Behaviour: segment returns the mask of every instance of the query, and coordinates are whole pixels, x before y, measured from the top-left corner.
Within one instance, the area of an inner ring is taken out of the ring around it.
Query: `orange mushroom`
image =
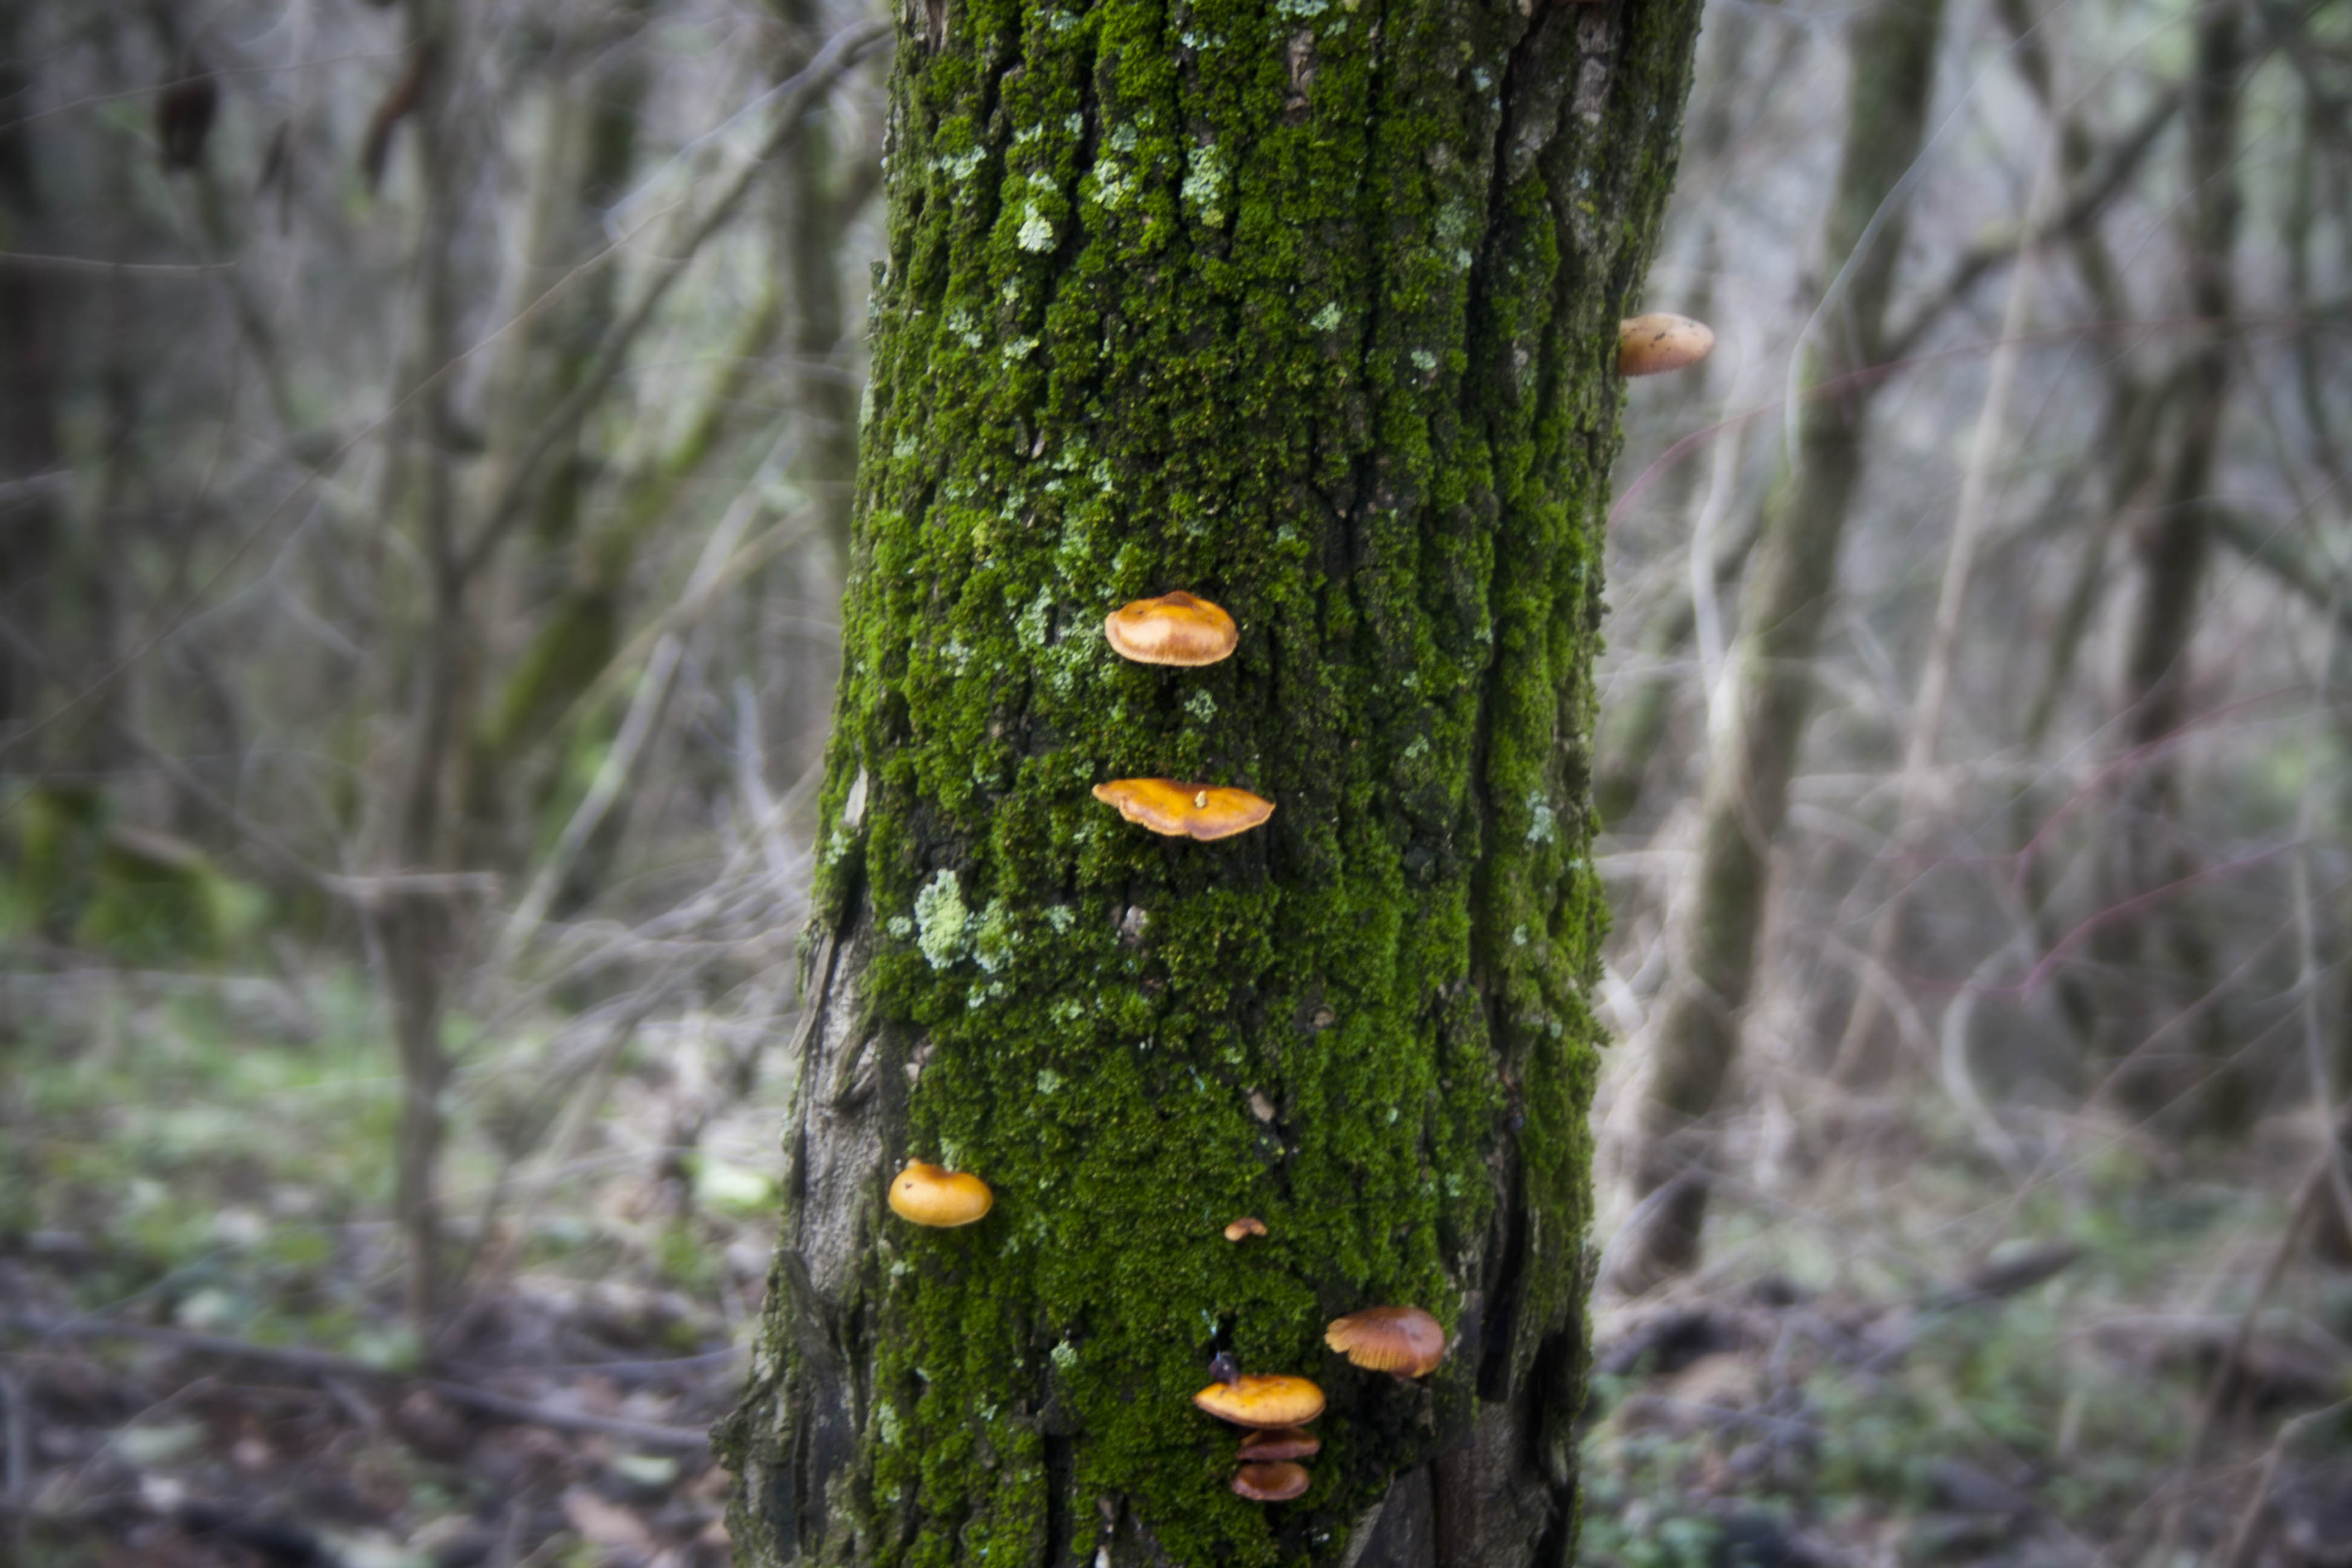
[[[1419,1378],[1432,1371],[1446,1358],[1447,1347],[1444,1328],[1433,1315],[1417,1307],[1385,1306],[1368,1309],[1335,1320],[1327,1326],[1327,1343],[1359,1366],[1391,1373],[1401,1379]]]
[[[1673,372],[1704,361],[1715,344],[1715,333],[1705,323],[1682,316],[1660,311],[1620,321],[1619,373],[1627,376],[1641,376]]]
[[[1158,834],[1213,842],[1261,826],[1273,814],[1274,804],[1239,788],[1179,783],[1164,779],[1119,779],[1093,786],[1094,797],[1118,809],[1122,816]]]
[[[1228,1241],[1236,1243],[1249,1237],[1265,1236],[1268,1229],[1262,1220],[1253,1216],[1243,1216],[1229,1223],[1223,1229],[1223,1235]]]
[[[1320,1387],[1306,1378],[1285,1374],[1244,1374],[1232,1383],[1215,1382],[1193,1395],[1193,1403],[1204,1412],[1237,1426],[1259,1429],[1298,1426],[1320,1415],[1326,1401]]]
[[[1302,1427],[1294,1426],[1252,1433],[1243,1440],[1238,1451],[1238,1458],[1244,1463],[1267,1463],[1305,1459],[1319,1453],[1320,1442]]]
[[[1281,1501],[1297,1498],[1308,1489],[1310,1476],[1303,1466],[1290,1462],[1246,1463],[1240,1466],[1231,1482],[1232,1489],[1245,1500],[1263,1501]]]
[[[953,1227],[971,1224],[983,1217],[992,1206],[992,1193],[985,1182],[972,1173],[950,1171],[912,1158],[892,1182],[888,1194],[889,1207],[901,1217],[916,1225],[935,1227]]]
[[[1113,650],[1130,661],[1167,666],[1202,667],[1226,658],[1237,647],[1238,632],[1232,616],[1219,605],[1180,591],[1127,604],[1105,618],[1104,633]]]

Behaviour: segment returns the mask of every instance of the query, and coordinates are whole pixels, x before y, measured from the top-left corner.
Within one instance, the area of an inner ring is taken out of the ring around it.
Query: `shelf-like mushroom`
[[[1233,617],[1219,605],[1181,591],[1131,602],[1105,617],[1104,633],[1113,650],[1127,659],[1139,663],[1192,668],[1214,664],[1228,657],[1237,646],[1238,635]]]
[[[1319,1441],[1301,1426],[1294,1426],[1253,1432],[1242,1441],[1237,1458],[1245,1463],[1267,1463],[1299,1460],[1314,1457],[1321,1449]]]
[[[1262,1237],[1267,1234],[1267,1227],[1262,1220],[1255,1216],[1242,1216],[1232,1221],[1223,1229],[1223,1236],[1230,1242],[1239,1242],[1249,1237]]]
[[[1642,376],[1675,371],[1704,361],[1715,344],[1715,333],[1705,323],[1679,315],[1659,311],[1620,321],[1619,371],[1626,376]]]
[[[1301,1426],[1321,1414],[1326,1399],[1319,1386],[1306,1378],[1285,1374],[1243,1374],[1230,1384],[1222,1381],[1211,1384],[1192,1396],[1194,1404],[1204,1412],[1237,1426],[1258,1429],[1271,1429]]]
[[[1263,825],[1274,812],[1274,804],[1239,788],[1179,783],[1157,778],[1114,780],[1093,787],[1094,797],[1118,809],[1122,816],[1160,835],[1211,841],[1228,837]]]
[[[1246,1463],[1240,1466],[1232,1480],[1232,1489],[1244,1499],[1261,1501],[1282,1501],[1297,1498],[1308,1489],[1310,1476],[1303,1466],[1291,1462]]]
[[[1435,1369],[1445,1358],[1448,1347],[1443,1327],[1433,1315],[1416,1306],[1384,1306],[1367,1309],[1335,1320],[1327,1326],[1327,1343],[1360,1367],[1390,1373],[1401,1379],[1418,1378]]]
[[[983,1217],[992,1206],[992,1193],[985,1182],[972,1173],[951,1171],[911,1158],[888,1188],[888,1204],[895,1214],[915,1225],[936,1227],[953,1227],[971,1224]]]

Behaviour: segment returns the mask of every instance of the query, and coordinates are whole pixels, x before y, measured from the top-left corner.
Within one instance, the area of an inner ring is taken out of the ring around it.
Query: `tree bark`
[[[1571,1559],[1580,1403],[1600,891],[1589,862],[1589,721],[1608,467],[1616,445],[1615,322],[1633,308],[1670,178],[1697,12],[1692,4],[1333,5],[1311,0],[1213,16],[1159,0],[1121,0],[1081,13],[1004,3],[914,7],[904,20],[887,142],[891,256],[880,282],[836,726],[828,768],[782,1235],[750,1391],[720,1438],[744,1484],[732,1525],[745,1563],[1525,1563]],[[1330,1395],[1307,1495],[1272,1508],[1230,1492],[1234,1436],[1190,1406],[1220,1352],[1248,1371],[1309,1373]],[[1214,844],[1154,839],[1088,797],[1098,781],[1152,774],[1248,786],[1277,805],[1265,827]],[[1181,587],[1224,604],[1243,628],[1230,660],[1186,672],[1120,663],[1097,628],[1121,601]],[[1330,1317],[1381,1301],[1425,1305],[1455,1336],[1453,1358],[1423,1385],[1352,1371],[1321,1346]],[[887,1182],[910,1154],[981,1173],[996,1207],[968,1229],[919,1232],[885,1212]],[[1270,1234],[1235,1246],[1220,1230],[1246,1214]]]
[[[1735,1058],[1769,879],[1769,851],[1780,825],[1811,699],[1811,662],[1834,591],[1847,507],[1861,471],[1880,341],[1906,219],[1897,186],[1919,153],[1932,88],[1942,0],[1895,0],[1864,13],[1852,27],[1848,122],[1821,253],[1842,269],[1811,331],[1800,384],[1811,389],[1797,406],[1793,469],[1774,489],[1745,596],[1725,721],[1714,740],[1703,796],[1698,866],[1673,938],[1674,974],[1652,1034],[1654,1059],[1631,1171],[1640,1206],[1620,1258],[1619,1282],[1637,1289],[1696,1265],[1707,1192],[1708,1117]]]

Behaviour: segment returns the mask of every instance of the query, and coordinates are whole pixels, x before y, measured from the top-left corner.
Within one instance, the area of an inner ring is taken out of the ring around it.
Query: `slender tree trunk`
[[[417,247],[417,305],[408,383],[415,386],[394,458],[402,474],[402,507],[414,520],[425,581],[421,620],[408,649],[404,745],[386,805],[389,869],[402,875],[442,869],[451,865],[454,817],[450,770],[470,632],[451,461],[453,420],[446,368],[456,354],[455,248],[461,193],[447,122],[451,77],[463,56],[457,10],[446,0],[408,0],[409,43],[436,58],[410,127],[424,195]],[[388,995],[403,1084],[403,1109],[396,1134],[396,1208],[407,1251],[406,1306],[420,1332],[432,1325],[441,1300],[440,1211],[436,1168],[446,1123],[440,1100],[451,1069],[442,1038],[448,980],[455,963],[457,923],[446,892],[432,884],[406,883],[367,910]]]
[[[9,636],[0,638],[0,754],[5,754],[18,730],[35,720],[44,675],[28,651],[42,647],[51,571],[58,552],[60,449],[57,415],[56,342],[59,287],[31,268],[0,266],[0,612],[9,619]],[[0,248],[35,251],[41,199],[36,163],[34,122],[17,115],[0,126]],[[22,103],[29,91],[29,16],[11,8],[0,12],[0,104]],[[29,757],[10,759],[19,775],[32,772]]]
[[[1711,751],[1703,798],[1698,863],[1673,937],[1674,973],[1652,1033],[1654,1059],[1633,1156],[1633,1184],[1641,1204],[1622,1256],[1621,1283],[1636,1289],[1695,1265],[1706,1199],[1707,1119],[1734,1060],[1769,885],[1769,851],[1780,825],[1811,696],[1811,662],[1836,585],[1839,551],[1850,499],[1860,474],[1874,381],[1857,374],[1874,366],[1906,217],[1896,186],[1918,153],[1930,97],[1942,0],[1895,0],[1864,13],[1852,27],[1849,119],[1821,253],[1838,272],[1805,348],[1801,385],[1831,389],[1806,395],[1795,411],[1794,467],[1771,497],[1743,605],[1730,692]]]
[[[1615,324],[1635,300],[1670,174],[1696,14],[1690,4],[1328,5],[1202,16],[1147,0],[1076,12],[1004,4],[909,9],[891,98],[889,260],[880,291],[836,732],[831,752],[783,1230],[751,1389],[722,1440],[745,1485],[732,1525],[745,1563],[1567,1563],[1575,1549],[1574,1419],[1580,1404],[1599,890],[1589,863],[1588,743],[1601,529],[1616,435]],[[1189,1405],[1220,1352],[1251,1372],[1310,1373],[1330,1395],[1308,1493],[1271,1509],[1230,1492],[1234,1437]],[[1155,839],[1088,797],[1093,784],[1139,774],[1245,785],[1276,803],[1265,827],[1217,844]],[[1181,587],[1224,604],[1243,628],[1234,658],[1197,671],[1122,664],[1097,628],[1121,601]],[[1352,1371],[1321,1346],[1330,1317],[1381,1301],[1424,1304],[1456,1337],[1452,1360],[1423,1385]],[[882,1206],[889,1175],[910,1154],[975,1171],[994,1187],[994,1212],[965,1230],[915,1231]],[[1237,1247],[1220,1230],[1247,1214],[1270,1234]]]
[[[2177,837],[2179,767],[2166,744],[2187,718],[2193,643],[2213,532],[2209,510],[2232,360],[2233,258],[2242,204],[2236,165],[2244,46],[2242,12],[2234,0],[2215,0],[2197,13],[2194,61],[2183,109],[2187,206],[2180,235],[2189,314],[2203,324],[2201,339],[2180,368],[2171,462],[2153,515],[2137,542],[2142,585],[2126,658],[2124,744],[2134,755],[2116,808],[2109,899],[2117,903],[2194,872],[2194,858]],[[2179,1056],[2146,1054],[2141,1048],[2174,1009],[2210,988],[2215,963],[2193,899],[2145,921],[2117,922],[2095,954],[2126,977],[2107,1000],[2108,1055],[2121,1058],[2114,1080],[2117,1100],[2137,1116],[2158,1116],[2183,1130],[2237,1131],[2253,1112],[2253,1085],[2232,1057],[2238,1046],[2216,1008],[2202,1009],[2189,1032],[2192,1049]]]

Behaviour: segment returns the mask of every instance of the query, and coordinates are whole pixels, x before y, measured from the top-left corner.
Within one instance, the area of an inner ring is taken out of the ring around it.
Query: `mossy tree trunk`
[[[880,281],[836,728],[829,765],[783,1233],[751,1389],[721,1439],[745,1486],[733,1525],[745,1563],[1527,1563],[1571,1556],[1591,1153],[1585,1116],[1601,1035],[1588,1003],[1604,913],[1587,855],[1591,667],[1601,606],[1600,536],[1616,437],[1615,321],[1633,307],[1673,167],[1697,7],[1682,0],[1586,5],[1108,2],[1088,9],[950,0],[908,15],[891,96],[888,263]],[[1221,1351],[1248,1371],[1307,1373],[1331,1396],[1307,1496],[1272,1508],[1230,1493],[1235,1436],[1189,1405]],[[1213,845],[1152,838],[1089,797],[1101,780],[1155,775],[1244,785],[1277,803],[1266,827]],[[1118,603],[1180,587],[1223,603],[1243,628],[1230,660],[1188,672],[1121,663],[1098,631]],[[1453,1359],[1423,1386],[1354,1372],[1322,1347],[1328,1318],[1381,1301],[1424,1304],[1457,1336]],[[884,1207],[887,1178],[911,1154],[979,1173],[997,1206],[966,1230],[913,1231]],[[1270,1234],[1236,1247],[1220,1230],[1247,1214]]]
[[[1813,658],[1835,590],[1843,527],[1862,468],[1886,310],[1906,225],[1900,184],[1919,153],[1932,91],[1942,0],[1897,0],[1861,14],[1851,31],[1849,106],[1838,175],[1822,230],[1822,258],[1836,273],[1803,353],[1804,399],[1798,407],[1792,466],[1768,500],[1756,559],[1743,600],[1727,719],[1711,741],[1693,884],[1673,935],[1674,976],[1652,1033],[1654,1058],[1632,1165],[1633,1190],[1642,1202],[1614,1276],[1627,1289],[1641,1289],[1696,1265],[1708,1191],[1709,1114],[1734,1063],[1769,884],[1769,849],[1786,815],[1789,789],[1811,708]]]

